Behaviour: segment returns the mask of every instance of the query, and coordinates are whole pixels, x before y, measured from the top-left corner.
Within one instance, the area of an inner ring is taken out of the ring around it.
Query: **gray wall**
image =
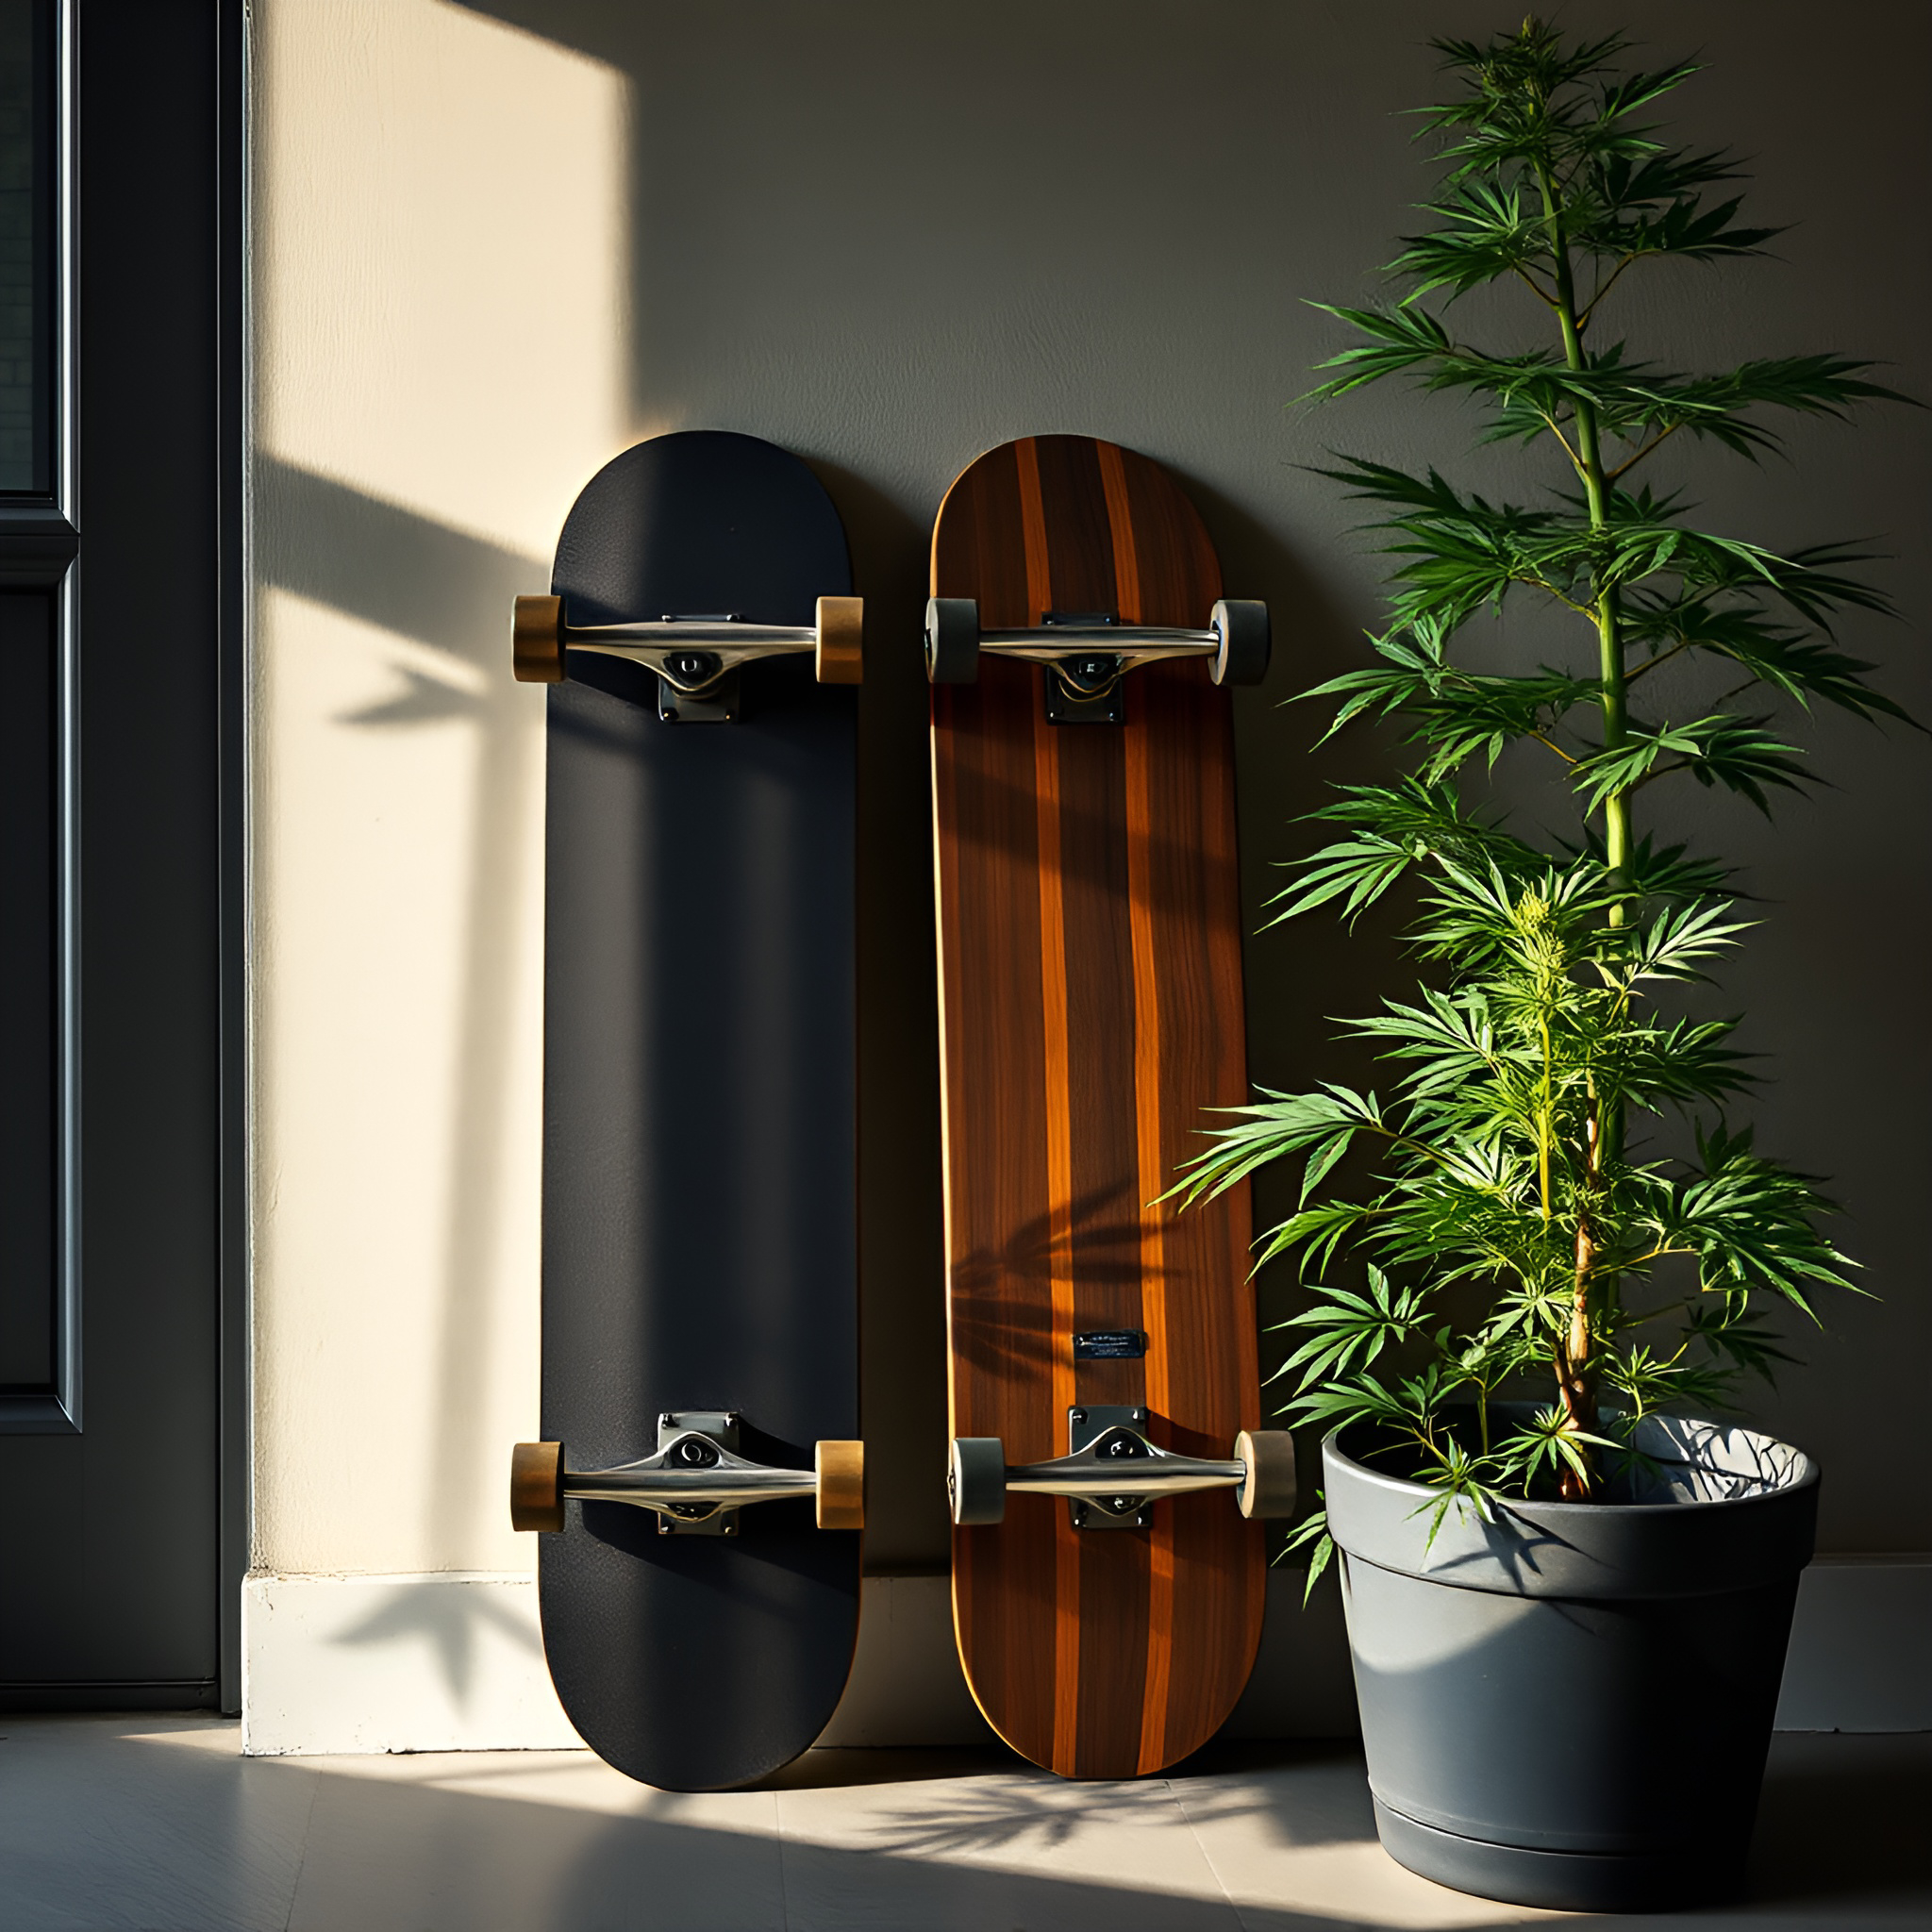
[[[1283,409],[1339,336],[1306,301],[1360,299],[1426,181],[1401,110],[1432,98],[1431,34],[1487,35],[1519,13],[1454,0],[1345,6],[1297,0],[813,1],[492,0],[480,9],[613,63],[633,79],[633,408],[639,425],[740,428],[793,447],[819,465],[848,520],[875,647],[864,708],[863,1177],[867,1428],[875,1483],[871,1560],[883,1571],[945,1561],[939,1472],[944,1412],[924,699],[916,646],[928,524],[947,481],[980,449],[1024,432],[1076,430],[1128,442],[1171,465],[1203,508],[1234,591],[1274,606],[1278,661],[1267,689],[1239,696],[1242,828],[1251,924],[1325,784],[1387,769],[1369,737],[1311,752],[1318,714],[1279,701],[1364,655],[1358,632],[1377,617],[1377,568],[1335,491],[1303,469],[1332,445],[1401,461],[1460,461],[1458,411],[1391,390],[1316,414]],[[1679,824],[1742,860],[1765,923],[1726,979],[1775,1075],[1757,1111],[1762,1145],[1832,1179],[1874,1300],[1843,1303],[1757,1417],[1823,1457],[1825,1549],[1932,1550],[1932,1491],[1915,1481],[1931,1327],[1921,1235],[1931,1125],[1921,946],[1928,908],[1925,742],[1824,719],[1807,729],[1831,790],[1786,808],[1778,828],[1699,793]],[[1691,138],[1752,155],[1754,211],[1794,225],[1776,261],[1634,286],[1624,315],[1660,356],[1709,360],[1823,347],[1890,359],[1903,386],[1932,395],[1925,370],[1928,10],[1901,1],[1592,4],[1563,9],[1574,30],[1626,26],[1660,58],[1701,50],[1712,64],[1671,109]],[[1857,431],[1809,425],[1761,473],[1688,452],[1676,469],[1722,528],[1774,543],[1873,533],[1907,621],[1848,625],[1851,645],[1886,665],[1888,688],[1925,714],[1927,416],[1893,408]],[[1253,939],[1248,957],[1253,1074],[1275,1087],[1360,1071],[1323,1024],[1401,981],[1386,931],[1311,923]],[[1522,623],[1505,640],[1520,658],[1554,648]],[[1504,777],[1536,806],[1533,773]]]

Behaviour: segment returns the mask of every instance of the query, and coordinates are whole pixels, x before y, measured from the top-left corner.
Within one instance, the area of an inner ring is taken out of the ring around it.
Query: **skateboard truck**
[[[1150,1416],[1146,1407],[1088,1405],[1068,1409],[1069,1455],[1046,1461],[1009,1467],[999,1438],[955,1438],[948,1481],[954,1523],[963,1525],[1000,1523],[1010,1492],[1067,1496],[1075,1529],[1128,1529],[1151,1527],[1153,1503],[1163,1498],[1218,1488],[1232,1488],[1241,1515],[1254,1519],[1291,1515],[1297,1503],[1293,1441],[1288,1431],[1241,1431],[1227,1460],[1200,1459],[1158,1447],[1145,1434]]]
[[[1266,675],[1271,655],[1270,620],[1265,603],[1224,598],[1213,605],[1206,629],[1122,625],[1113,612],[1047,612],[1038,627],[981,629],[975,599],[934,597],[927,604],[924,639],[927,674],[932,683],[969,683],[975,680],[980,652],[1038,662],[1047,667],[1047,711],[1056,723],[1125,723],[1119,684],[1127,672],[1163,658],[1205,658],[1215,684],[1257,684]]]
[[[859,684],[862,680],[862,600],[855,597],[819,597],[812,626],[748,624],[734,613],[675,614],[632,623],[582,626],[567,624],[559,596],[518,596],[514,602],[513,671],[518,681],[542,683],[565,681],[567,649],[623,658],[645,666],[658,675],[659,715],[668,722],[727,722],[737,716],[737,674],[741,664],[768,658],[811,652],[819,684]]]
[[[513,1529],[557,1533],[564,1528],[564,1505],[567,1498],[627,1504],[656,1511],[659,1534],[736,1535],[739,1509],[759,1502],[810,1498],[820,1529],[856,1529],[863,1527],[863,1443],[823,1440],[816,1444],[812,1470],[774,1467],[751,1460],[739,1454],[739,1413],[690,1411],[659,1414],[655,1453],[632,1462],[591,1472],[566,1470],[561,1442],[519,1443],[512,1457],[511,1508]]]

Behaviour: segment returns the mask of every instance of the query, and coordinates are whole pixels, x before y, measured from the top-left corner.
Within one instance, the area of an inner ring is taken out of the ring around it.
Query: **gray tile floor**
[[[586,1754],[493,1754],[242,1760],[236,1725],[211,1719],[0,1717],[0,1925],[7,1932],[102,1932],[125,1926],[185,1932],[586,1932],[596,1928],[664,1928],[664,1932],[1317,1932],[1340,1928],[1508,1926],[1558,1916],[1493,1906],[1438,1889],[1391,1864],[1375,1844],[1358,1757],[1342,1745],[1244,1746],[1206,1754],[1176,1775],[1132,1784],[1074,1786],[991,1755],[821,1750],[760,1790],[698,1797],[658,1792],[631,1784]],[[1932,1737],[1782,1737],[1775,1745],[1747,1903],[1699,1917],[1756,1929],[1932,1924]],[[1678,1920],[1629,1921],[1663,1932]]]

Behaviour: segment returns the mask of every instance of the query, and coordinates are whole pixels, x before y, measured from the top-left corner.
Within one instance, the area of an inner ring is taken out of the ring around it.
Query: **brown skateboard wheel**
[[[815,1444],[814,1465],[818,1482],[816,1507],[818,1528],[835,1530],[859,1530],[864,1524],[863,1477],[865,1446],[858,1441],[821,1441]]]
[[[815,660],[816,680],[821,684],[857,685],[862,683],[862,599],[849,596],[823,596],[817,599],[815,620],[818,635]]]
[[[515,600],[513,625],[513,671],[517,682],[558,683],[564,680],[562,632],[562,600],[557,596],[519,595]]]
[[[560,1442],[523,1442],[515,1445],[512,1456],[510,1500],[512,1525],[515,1531],[558,1533],[564,1528],[563,1446]]]
[[[1246,1476],[1237,1491],[1237,1503],[1242,1516],[1251,1519],[1285,1518],[1294,1514],[1298,1494],[1295,1455],[1292,1436],[1286,1430],[1241,1431],[1236,1439],[1232,1457],[1245,1465]]]

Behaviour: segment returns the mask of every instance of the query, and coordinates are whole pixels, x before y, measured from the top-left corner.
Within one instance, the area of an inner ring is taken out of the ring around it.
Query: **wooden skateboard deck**
[[[1247,1100],[1229,699],[1200,660],[1151,663],[1124,676],[1125,724],[1049,722],[1041,666],[985,657],[974,682],[933,687],[932,733],[941,1014],[951,1426],[956,1437],[1001,1437],[1009,1463],[1064,1456],[1075,1405],[1145,1406],[1154,1443],[1202,1457],[1225,1457],[1236,1432],[1258,1426],[1259,1397],[1245,1187],[1186,1212],[1158,1201],[1199,1141],[1204,1108]],[[1078,1529],[1060,1496],[1016,1493],[1003,1522],[954,1529],[953,1598],[958,1643],[974,1698],[1000,1735],[1029,1758],[1073,1777],[1153,1773],[1195,1750],[1226,1720],[1250,1674],[1261,1626],[1264,1583],[1263,1528],[1212,1491],[1156,1503],[1148,1529]],[[1026,438],[983,455],[952,484],[934,529],[930,583],[935,597],[976,599],[982,625],[1041,626],[1050,613],[1112,613],[1124,625],[1200,626],[1220,593],[1220,565],[1197,512],[1158,464],[1129,450],[1078,436]]]
[[[542,1219],[542,1432],[575,1470],[601,1470],[654,1453],[661,1414],[736,1411],[746,1457],[808,1472],[818,1441],[857,1438],[855,869],[856,691],[815,682],[810,657],[776,657],[742,666],[732,722],[677,723],[659,718],[659,675],[645,664],[568,648],[548,695]],[[816,1527],[810,1500],[768,1501],[738,1511],[735,1535],[701,1534],[618,1500],[558,1501],[562,1531],[540,1539],[540,1593],[546,1661],[569,1718],[600,1757],[645,1783],[686,1790],[732,1787],[771,1773],[811,1745],[841,1697],[857,1637],[860,1534]],[[553,587],[573,627],[697,614],[808,626],[817,598],[849,591],[848,551],[838,513],[810,470],[790,454],[745,435],[685,431],[641,443],[608,464],[579,495],[558,541]]]

